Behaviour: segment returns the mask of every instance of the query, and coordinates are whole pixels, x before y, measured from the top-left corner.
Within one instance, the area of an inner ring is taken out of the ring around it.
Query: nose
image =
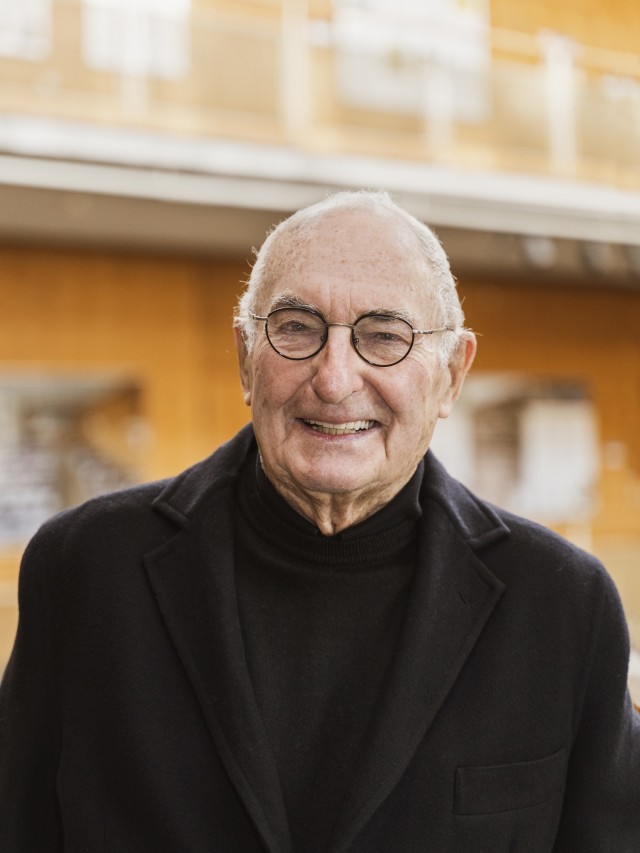
[[[357,354],[351,343],[351,328],[335,324],[327,329],[328,339],[321,351],[310,360],[313,373],[311,380],[311,384],[316,394],[323,402],[335,404],[341,403],[352,394],[362,389],[364,384],[363,370],[367,365]]]

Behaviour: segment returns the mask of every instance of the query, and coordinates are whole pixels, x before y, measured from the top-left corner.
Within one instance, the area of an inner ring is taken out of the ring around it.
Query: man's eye
[[[373,330],[360,336],[362,343],[371,346],[386,347],[399,345],[406,346],[408,342],[407,335],[401,332],[382,328],[384,329]]]
[[[389,343],[401,341],[402,339],[400,335],[391,332],[385,331],[377,331],[368,336],[373,342],[373,340],[385,343]]]
[[[312,331],[310,327],[301,322],[295,321],[289,321],[279,326],[277,330],[279,334],[296,334],[296,335],[308,333]]]

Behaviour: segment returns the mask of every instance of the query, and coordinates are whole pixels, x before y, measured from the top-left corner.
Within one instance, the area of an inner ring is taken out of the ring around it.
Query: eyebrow
[[[324,314],[315,304],[305,302],[294,294],[284,292],[275,296],[268,311],[272,311],[284,308],[296,308],[303,309],[315,312],[325,319]],[[400,310],[381,306],[365,310],[357,319],[361,317],[373,314],[401,320],[405,321],[414,328],[419,328],[419,322],[416,317]]]
[[[283,308],[300,308],[314,311],[320,314],[322,313],[317,306],[305,302],[294,294],[288,293],[287,292],[276,295],[271,304],[269,311],[277,310]]]

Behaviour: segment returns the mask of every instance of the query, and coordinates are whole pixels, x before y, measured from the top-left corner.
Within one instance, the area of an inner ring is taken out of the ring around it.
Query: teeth
[[[361,420],[337,424],[326,423],[310,420],[305,420],[306,423],[316,430],[326,434],[335,435],[339,435],[355,433],[359,431],[366,430],[372,427],[376,422],[372,420]]]

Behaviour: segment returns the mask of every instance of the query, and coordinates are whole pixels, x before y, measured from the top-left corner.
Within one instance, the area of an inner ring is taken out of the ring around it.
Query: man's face
[[[286,496],[341,495],[378,504],[386,502],[408,481],[428,447],[437,419],[448,415],[474,353],[460,343],[453,371],[438,364],[439,335],[417,336],[411,352],[401,363],[388,367],[369,366],[352,348],[349,328],[330,327],[328,341],[319,354],[302,361],[287,360],[271,349],[261,324],[252,353],[247,354],[240,336],[238,340],[242,380],[247,404],[252,406],[253,423],[265,471],[272,483]],[[440,326],[428,288],[419,279],[415,261],[416,239],[403,222],[389,212],[335,211],[320,218],[308,240],[291,248],[284,273],[260,296],[257,312],[265,316],[284,293],[319,311],[329,323],[352,323],[366,312],[402,312],[414,327],[424,329]]]

